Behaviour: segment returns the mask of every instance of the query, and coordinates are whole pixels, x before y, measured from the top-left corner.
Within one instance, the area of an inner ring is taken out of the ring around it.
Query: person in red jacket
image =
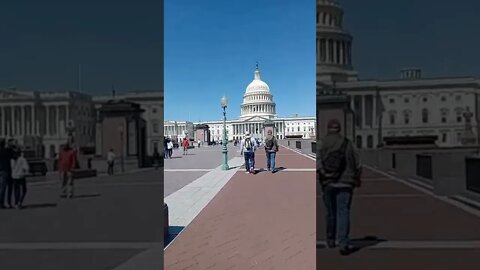
[[[71,147],[70,143],[67,143],[60,152],[58,162],[60,178],[61,186],[61,192],[60,196],[62,197],[73,198],[74,185],[73,180],[73,170],[75,169],[77,162],[77,154],[75,150]]]
[[[183,152],[184,150],[183,155],[187,155],[188,154],[189,140],[186,138],[184,138],[182,142],[183,150]]]

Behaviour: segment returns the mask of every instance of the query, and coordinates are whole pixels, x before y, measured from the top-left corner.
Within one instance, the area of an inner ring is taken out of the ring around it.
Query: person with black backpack
[[[250,134],[248,131],[245,135],[245,140],[244,138],[241,142],[241,155],[244,155],[245,159],[245,163],[246,173],[255,174],[255,152],[257,145],[255,139],[251,138]]]
[[[334,248],[336,244],[336,234],[338,226],[338,243],[341,255],[348,255],[353,251],[353,247],[349,245],[350,217],[350,211],[353,193],[354,188],[361,186],[361,164],[360,159],[351,141],[340,134],[341,129],[341,125],[338,120],[334,119],[329,121],[327,125],[328,131],[327,135],[320,141],[317,156],[317,178],[323,190],[323,198],[326,209],[326,243],[328,248]]]
[[[275,162],[276,154],[278,151],[278,144],[277,140],[273,134],[272,130],[267,130],[267,135],[265,139],[265,148],[267,160],[267,170],[270,171],[271,169],[272,173],[276,172]]]

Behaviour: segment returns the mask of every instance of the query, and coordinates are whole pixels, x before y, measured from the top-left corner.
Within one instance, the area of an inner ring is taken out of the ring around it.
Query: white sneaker
[[[248,174],[251,172],[247,171],[244,173]]]

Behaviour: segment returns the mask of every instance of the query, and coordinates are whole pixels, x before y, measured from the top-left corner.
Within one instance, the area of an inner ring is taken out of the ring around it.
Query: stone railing
[[[312,140],[308,139],[285,139],[283,140],[279,140],[279,145],[281,145],[291,149],[295,149],[300,151],[305,154],[309,154],[316,153],[316,142]]]
[[[459,195],[468,191],[480,192],[480,157],[474,156],[477,150],[473,148],[451,148],[447,149],[431,148],[399,149],[364,150],[359,152],[364,164],[372,166],[386,172],[393,173],[402,178],[419,180],[432,186],[434,193],[447,196]]]

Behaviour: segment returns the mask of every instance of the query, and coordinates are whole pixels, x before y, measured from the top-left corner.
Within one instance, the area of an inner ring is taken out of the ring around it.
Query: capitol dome
[[[260,78],[260,72],[258,68],[258,66],[255,71],[254,80],[248,85],[246,89],[246,93],[258,92],[259,91],[270,92],[269,86],[263,81]]]
[[[254,74],[254,79],[247,87],[244,95],[243,102],[241,106],[241,112],[240,119],[246,119],[254,117],[259,117],[267,119],[273,119],[276,115],[276,111],[275,104],[273,101],[273,96],[270,92],[270,88],[265,82],[261,80],[260,76],[260,72],[257,64]]]

